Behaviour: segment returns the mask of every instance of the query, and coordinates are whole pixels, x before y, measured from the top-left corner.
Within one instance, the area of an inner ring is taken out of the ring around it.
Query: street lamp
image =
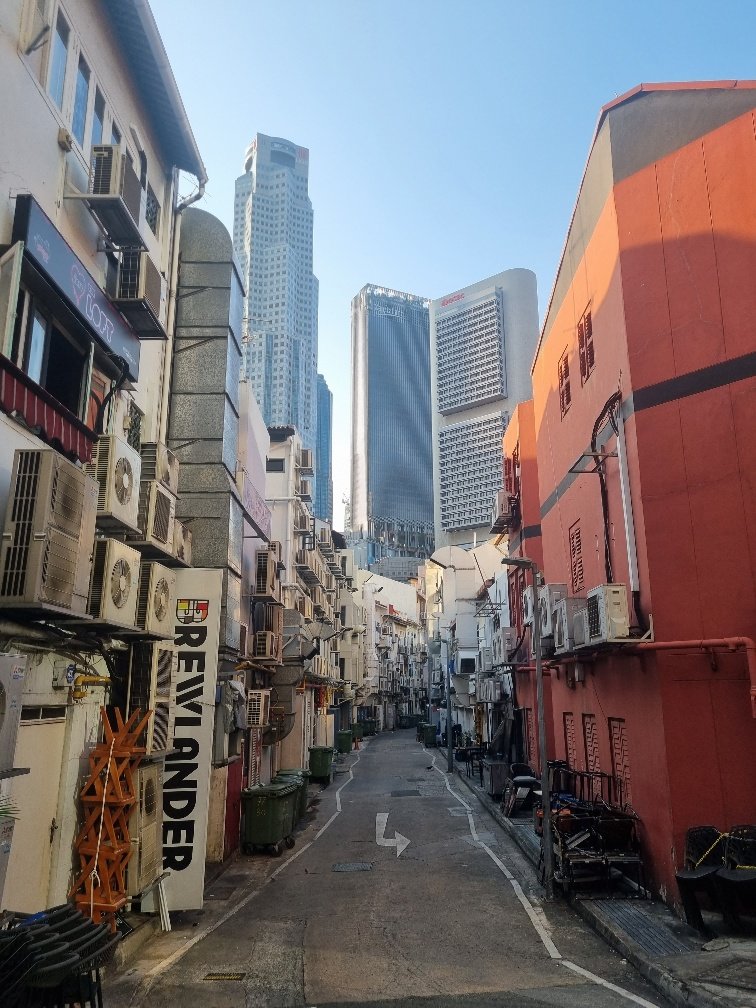
[[[549,775],[547,760],[543,678],[541,647],[540,607],[538,603],[538,566],[531,559],[506,557],[500,562],[504,565],[531,571],[535,602],[532,635],[533,650],[535,654],[539,747],[541,755],[542,829],[542,834],[546,895],[547,899],[553,899],[553,851]]]

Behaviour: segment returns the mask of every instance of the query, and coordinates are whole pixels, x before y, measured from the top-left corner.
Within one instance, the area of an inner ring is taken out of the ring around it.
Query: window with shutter
[[[583,731],[585,751],[585,759],[586,769],[590,772],[600,772],[600,760],[598,746],[597,728],[595,715],[591,714],[583,714]]]
[[[566,759],[571,768],[577,769],[577,758],[574,717],[572,712],[563,712],[563,721],[565,748]]]
[[[514,464],[512,459],[504,456],[504,487],[506,494],[511,496],[515,494]]]
[[[592,315],[590,310],[586,310],[578,324],[578,343],[581,383],[584,384],[590,375],[595,365],[595,358],[592,327]]]
[[[630,771],[630,760],[626,724],[624,719],[616,718],[609,718],[608,723],[613,775],[621,782],[622,788],[621,799],[623,803],[632,804],[632,797]]]
[[[569,529],[569,550],[571,569],[571,578],[572,594],[575,595],[584,590],[584,578],[580,524],[579,520],[573,524]]]
[[[558,381],[560,405],[561,415],[564,416],[569,408],[571,403],[571,395],[570,378],[568,356],[566,349],[559,361],[558,368]]]

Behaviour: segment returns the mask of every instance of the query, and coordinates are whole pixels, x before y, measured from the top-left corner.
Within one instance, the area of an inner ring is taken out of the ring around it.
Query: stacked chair
[[[4,1008],[99,1008],[103,1005],[100,970],[112,954],[121,936],[111,932],[107,924],[97,924],[71,904],[62,905],[33,915],[11,914],[0,932],[0,988]]]
[[[687,923],[707,937],[713,933],[703,920],[698,897],[704,894],[712,909],[720,914],[728,928],[742,930],[741,913],[746,912],[756,915],[756,825],[736,825],[725,833],[710,825],[692,827],[687,831],[686,838],[684,867],[675,874]]]

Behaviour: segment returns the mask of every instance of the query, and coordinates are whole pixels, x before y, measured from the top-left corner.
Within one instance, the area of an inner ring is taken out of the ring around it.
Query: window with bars
[[[568,352],[566,349],[558,362],[558,379],[560,410],[563,418],[571,404],[571,391]]]
[[[580,522],[576,521],[569,529],[569,551],[571,574],[571,580],[572,594],[575,595],[584,590],[584,574],[582,552],[582,543],[580,526]]]
[[[582,718],[583,722],[583,732],[585,752],[585,764],[588,771],[594,773],[600,772],[600,759],[598,745],[598,740],[596,718],[594,714],[584,713]]]
[[[145,206],[145,220],[155,236],[157,237],[160,223],[160,205],[154,192],[148,183],[147,188]]]
[[[574,716],[572,712],[563,712],[563,724],[565,748],[565,753],[568,764],[573,769],[577,769],[577,755]]]
[[[581,384],[584,384],[594,369],[595,363],[595,357],[592,326],[592,315],[590,309],[586,309],[577,326]]]

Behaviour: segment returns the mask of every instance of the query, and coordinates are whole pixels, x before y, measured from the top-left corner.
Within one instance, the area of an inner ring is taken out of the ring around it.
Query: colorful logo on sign
[[[185,625],[202,623],[206,621],[209,611],[209,600],[187,599],[178,599],[176,606],[176,615],[178,622]]]

